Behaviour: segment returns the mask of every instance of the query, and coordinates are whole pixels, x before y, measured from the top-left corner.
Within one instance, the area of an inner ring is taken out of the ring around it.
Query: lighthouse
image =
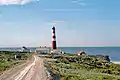
[[[56,42],[56,38],[55,31],[55,27],[53,25],[52,32],[52,50],[57,49]]]

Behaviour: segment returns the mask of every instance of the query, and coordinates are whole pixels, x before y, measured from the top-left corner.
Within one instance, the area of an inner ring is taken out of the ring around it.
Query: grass
[[[0,74],[3,74],[1,73],[11,68],[16,66],[17,65],[21,64],[31,57],[32,54],[19,52],[15,52],[5,51],[0,51]],[[16,57],[15,59],[15,55],[19,55],[19,57]]]
[[[69,55],[69,56],[61,58],[58,58],[57,61],[45,61],[45,66],[50,70],[51,70],[54,75],[59,74],[60,78],[60,80],[120,80],[120,65],[111,63],[104,60],[96,60],[96,58],[95,57],[85,56],[75,56],[75,55],[73,56]]]

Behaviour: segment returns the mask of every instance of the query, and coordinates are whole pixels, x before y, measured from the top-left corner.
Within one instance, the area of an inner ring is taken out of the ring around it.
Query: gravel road
[[[44,58],[41,58],[37,56],[34,56],[34,60],[32,62],[25,66],[23,67],[22,65],[19,69],[19,67],[10,71],[9,71],[1,76],[0,75],[0,80],[49,80],[46,74],[45,68],[43,62]]]

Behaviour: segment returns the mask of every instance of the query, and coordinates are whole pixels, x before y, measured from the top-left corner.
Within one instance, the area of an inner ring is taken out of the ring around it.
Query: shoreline
[[[120,61],[110,61],[115,64],[120,64]]]

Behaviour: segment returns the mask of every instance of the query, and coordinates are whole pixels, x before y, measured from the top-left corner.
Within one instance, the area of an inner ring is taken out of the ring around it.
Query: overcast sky
[[[51,46],[51,39],[52,33],[51,29],[53,25],[56,27],[57,42],[58,46],[119,46],[120,44],[120,0],[0,0],[0,37],[0,47],[10,47],[29,46],[42,46],[46,45],[47,46]]]

